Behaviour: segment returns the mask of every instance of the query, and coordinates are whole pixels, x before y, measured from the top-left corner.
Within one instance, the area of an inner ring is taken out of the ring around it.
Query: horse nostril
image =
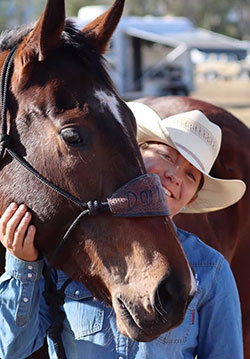
[[[158,312],[163,316],[167,318],[171,315],[173,315],[173,310],[175,313],[175,309],[181,305],[183,306],[183,315],[185,311],[192,298],[191,296],[185,296],[184,291],[183,285],[178,284],[178,280],[168,277],[162,280],[158,286],[155,293],[155,306]],[[180,317],[176,320],[181,322],[181,317]],[[186,302],[182,299],[186,297]]]
[[[166,279],[161,282],[156,291],[155,300],[155,304],[157,308],[160,308],[166,313],[170,311],[169,304],[171,303],[169,303],[171,299],[171,293],[168,292],[167,284],[167,280]]]

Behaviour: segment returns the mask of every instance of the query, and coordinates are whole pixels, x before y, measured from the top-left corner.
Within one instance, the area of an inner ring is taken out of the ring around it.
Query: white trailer
[[[187,95],[194,90],[194,65],[191,54],[194,49],[200,51],[205,54],[214,53],[222,53],[227,54],[232,53],[240,60],[246,57],[249,44],[245,42],[209,31],[204,29],[196,28],[189,19],[181,17],[161,17],[145,16],[143,17],[123,16],[112,38],[110,49],[105,56],[107,57],[111,76],[115,84],[119,91],[125,99],[131,99],[144,96],[153,95],[158,96],[172,94],[183,95]],[[105,6],[88,6],[80,9],[78,17],[75,19],[79,28],[92,19],[104,12],[106,8]]]

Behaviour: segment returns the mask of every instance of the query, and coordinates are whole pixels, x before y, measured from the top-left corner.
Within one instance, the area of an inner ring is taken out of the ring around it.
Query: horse
[[[249,299],[250,293],[250,264],[249,260],[250,246],[249,236],[250,230],[250,222],[247,218],[250,210],[249,204],[250,178],[250,129],[237,118],[229,112],[222,108],[209,103],[188,97],[169,96],[165,97],[151,97],[138,99],[138,101],[147,105],[153,109],[162,119],[179,113],[196,109],[201,111],[213,122],[220,126],[222,130],[222,144],[220,152],[211,172],[212,176],[227,179],[232,178],[241,179],[246,183],[247,187],[246,193],[241,200],[232,206],[219,211],[203,214],[184,214],[182,213],[175,217],[175,222],[177,226],[198,235],[202,240],[222,253],[230,264],[236,280],[240,296],[242,310],[245,359],[250,359],[250,303]]]
[[[1,99],[1,127],[0,215],[10,202],[25,203],[32,213],[33,223],[37,229],[35,245],[41,254],[53,263],[52,268],[63,270],[72,280],[84,283],[95,296],[114,308],[120,332],[135,340],[146,341],[151,340],[182,322],[188,304],[196,290],[192,271],[180,245],[173,225],[167,213],[166,202],[157,176],[147,176],[136,140],[136,126],[134,116],[117,92],[106,70],[103,55],[122,13],[125,0],[116,0],[106,12],[78,31],[70,21],[65,20],[65,0],[47,0],[45,9],[36,23],[5,32],[0,38]],[[129,197],[130,192],[135,196],[133,204]],[[61,238],[67,239],[59,244]]]

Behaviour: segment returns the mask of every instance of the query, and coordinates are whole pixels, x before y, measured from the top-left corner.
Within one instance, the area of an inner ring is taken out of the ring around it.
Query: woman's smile
[[[141,151],[146,169],[148,173],[157,174],[160,178],[166,196],[171,217],[179,213],[186,204],[191,203],[197,196],[197,192],[200,182],[202,176],[200,171],[191,164],[175,149],[165,144],[152,142],[152,143],[143,144],[141,147]]]

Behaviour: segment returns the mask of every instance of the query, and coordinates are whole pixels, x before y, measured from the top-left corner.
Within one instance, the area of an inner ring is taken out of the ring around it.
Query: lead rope
[[[58,290],[55,284],[52,280],[51,275],[52,267],[54,263],[56,258],[62,250],[70,236],[83,217],[91,213],[93,215],[98,214],[98,202],[96,202],[96,209],[92,208],[92,212],[88,209],[81,212],[73,222],[65,234],[59,245],[54,252],[50,259],[48,267],[45,263],[45,265],[43,273],[45,278],[45,289],[43,295],[46,301],[50,308],[51,325],[47,332],[48,335],[53,342],[58,359],[67,359],[61,335],[63,328],[63,322],[66,316],[64,311],[60,308],[63,306],[65,299],[65,290],[68,285],[72,280],[69,278],[65,281],[61,288]]]
[[[57,289],[51,278],[51,272],[56,258],[64,247],[70,236],[82,218],[87,215],[96,215],[105,211],[110,210],[108,202],[102,202],[94,201],[84,202],[50,182],[34,169],[30,163],[16,153],[11,147],[11,139],[7,132],[7,96],[12,70],[13,59],[16,51],[16,46],[10,52],[6,58],[2,69],[1,78],[1,116],[2,118],[0,143],[1,147],[0,152],[0,160],[3,158],[5,149],[11,157],[17,161],[28,171],[47,186],[75,204],[83,209],[83,210],[72,223],[50,259],[49,266],[45,265],[44,271],[45,283],[45,289],[43,294],[47,303],[50,307],[51,321],[52,322],[51,326],[48,330],[48,335],[53,341],[58,359],[67,359],[66,357],[61,335],[63,327],[63,322],[65,318],[65,312],[61,310],[61,306],[63,306],[65,298],[64,292],[71,279],[67,279],[59,291]]]
[[[63,328],[63,323],[66,316],[65,312],[61,308],[65,301],[65,290],[68,285],[71,281],[70,277],[65,281],[61,288],[58,290],[55,284],[51,278],[51,272],[45,263],[44,271],[43,271],[45,279],[45,289],[43,295],[50,309],[51,325],[47,331],[47,334],[53,342],[56,354],[58,359],[67,359],[61,335]]]

